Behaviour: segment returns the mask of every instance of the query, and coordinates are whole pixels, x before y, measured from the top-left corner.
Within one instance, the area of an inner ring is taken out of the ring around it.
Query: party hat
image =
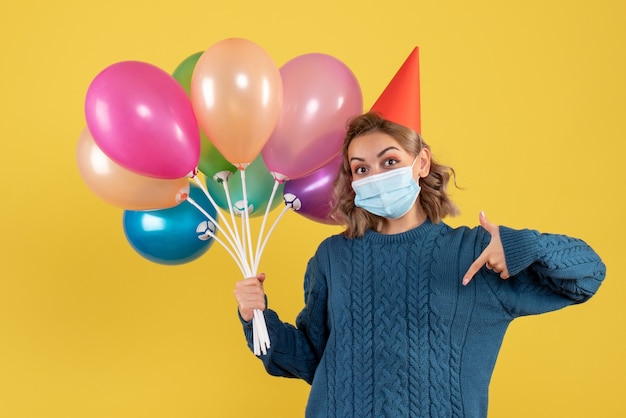
[[[415,47],[411,53],[374,104],[371,109],[381,114],[384,118],[411,128],[421,134],[420,97],[419,54],[418,47]]]

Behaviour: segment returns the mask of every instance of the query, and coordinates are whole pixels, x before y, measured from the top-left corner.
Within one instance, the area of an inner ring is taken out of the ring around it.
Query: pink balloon
[[[277,178],[284,177],[294,179],[305,176],[325,164],[341,151],[347,124],[349,119],[363,113],[363,102],[361,90],[357,79],[347,66],[334,57],[319,53],[311,53],[296,57],[284,64],[280,69],[283,82],[284,97],[278,124],[262,150],[262,155],[267,167]]]
[[[331,209],[331,199],[334,183],[344,156],[340,153],[326,164],[309,175],[294,180],[290,180],[285,183],[283,195],[286,201],[291,202],[298,198],[298,200],[293,209],[300,215],[316,222],[332,225],[339,224],[328,216]]]
[[[200,138],[198,125],[189,99],[185,91],[170,74],[151,64],[135,61],[124,61],[112,65],[106,68],[96,76],[88,88],[85,104],[85,112],[87,125],[98,147],[110,158],[128,170],[150,177],[173,179],[182,178],[195,169],[198,163],[200,152]]]

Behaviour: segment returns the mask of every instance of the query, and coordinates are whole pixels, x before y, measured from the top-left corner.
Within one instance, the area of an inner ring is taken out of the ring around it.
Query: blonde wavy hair
[[[335,181],[331,202],[332,206],[330,217],[339,224],[346,224],[346,229],[343,233],[346,237],[353,238],[363,236],[368,229],[379,230],[384,218],[370,213],[365,210],[354,205],[355,193],[351,186],[352,178],[351,170],[347,155],[349,146],[354,138],[373,132],[381,132],[392,137],[408,152],[416,156],[424,148],[430,149],[421,136],[411,129],[404,126],[385,119],[379,114],[375,112],[368,112],[353,119],[349,122],[343,146],[343,160],[337,177]],[[446,193],[448,183],[451,177],[456,178],[454,170],[450,167],[440,164],[431,158],[430,172],[426,177],[420,179],[421,190],[418,200],[430,221],[434,223],[440,222],[444,217],[457,215],[459,210]]]

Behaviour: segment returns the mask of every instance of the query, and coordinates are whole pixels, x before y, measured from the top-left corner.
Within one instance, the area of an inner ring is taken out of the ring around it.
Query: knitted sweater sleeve
[[[305,306],[297,317],[295,326],[281,321],[277,313],[270,309],[265,309],[264,314],[270,339],[270,347],[265,355],[259,357],[270,375],[294,378],[300,378],[311,384],[325,346],[329,332],[327,327],[326,314],[327,289],[326,278],[319,267],[319,260],[314,257],[308,263],[304,280]],[[251,350],[253,346],[253,332],[252,321],[246,322],[242,320],[245,337]]]
[[[500,279],[498,275],[483,268],[483,274],[487,275],[486,280],[507,311],[514,317],[542,313],[562,308],[568,305],[584,302],[596,293],[606,274],[606,267],[596,252],[582,240],[562,235],[544,234],[531,230],[516,230],[501,226],[500,233],[508,269],[511,277],[507,280]]]

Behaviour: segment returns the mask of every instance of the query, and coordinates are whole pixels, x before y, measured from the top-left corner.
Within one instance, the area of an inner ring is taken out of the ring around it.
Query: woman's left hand
[[[462,284],[467,285],[478,271],[484,266],[488,269],[498,273],[502,279],[508,279],[510,276],[507,268],[504,251],[499,232],[499,227],[488,220],[481,210],[479,220],[481,225],[491,236],[491,241],[476,260],[472,264],[467,271],[463,278]]]

